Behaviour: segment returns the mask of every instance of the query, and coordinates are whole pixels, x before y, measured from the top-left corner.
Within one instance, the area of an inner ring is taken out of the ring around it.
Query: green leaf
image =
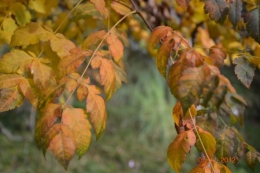
[[[190,150],[191,146],[195,145],[196,137],[193,131],[192,130],[188,130],[179,134],[169,146],[167,152],[167,159],[172,169],[173,169],[178,173],[179,173],[183,162],[185,161],[186,155]]]
[[[222,24],[225,20],[228,13],[228,7],[225,1],[223,0],[206,0],[204,8],[206,14],[209,13],[210,20],[211,19],[215,21]]]
[[[199,127],[197,127],[198,133],[199,137],[200,135],[201,141],[200,141],[198,136],[196,142],[196,143],[195,147],[196,146],[199,151],[204,153],[205,157],[207,155],[210,157],[208,158],[212,158],[216,150],[216,141],[214,137],[208,132]],[[202,142],[205,148],[206,152],[206,154],[202,146],[201,142]]]
[[[245,18],[245,22],[247,23],[246,26],[247,31],[250,35],[256,42],[260,43],[260,6],[258,6],[258,7],[248,12]]]
[[[245,156],[247,166],[251,169],[254,170],[256,166],[257,162],[257,155],[255,151],[248,151]]]
[[[233,138],[230,138],[226,132],[225,130],[224,133],[223,131],[217,140],[217,146],[216,155],[219,160],[220,160],[225,157],[229,157],[227,158],[233,157],[234,145]]]
[[[26,68],[28,68],[32,61],[33,61],[33,57],[28,54],[25,52],[21,50],[14,49],[13,51],[4,55],[0,60],[0,72],[5,73],[15,73],[19,70],[21,71],[19,72],[24,72]]]
[[[31,23],[27,23],[26,26],[22,27],[20,27],[14,31],[14,33],[11,39],[11,41],[10,45],[13,46],[27,46],[29,45],[38,43],[40,41],[48,41],[53,35],[52,33],[44,29],[37,23],[29,22]]]
[[[177,97],[181,102],[183,109],[185,115],[186,111],[190,108],[190,106],[200,99],[200,95],[201,95],[205,80],[210,74],[210,70],[207,65],[203,65],[203,66],[196,68],[188,68],[183,71],[178,83],[178,97]]]
[[[24,5],[18,2],[16,3],[12,3],[10,7],[11,12],[15,15],[15,19],[20,26],[24,26],[26,23],[30,22],[31,18],[30,12],[28,11]]]
[[[236,63],[235,72],[239,80],[248,88],[250,87],[252,81],[255,74],[255,69],[254,65],[249,62],[245,57],[238,57],[240,58],[236,58],[233,62],[235,65]]]
[[[172,50],[173,46],[174,48],[175,42],[171,37],[167,37],[160,48],[159,48],[158,52],[156,56],[156,65],[160,73],[166,78],[166,70],[168,62],[168,60],[170,57]]]
[[[84,155],[88,148],[90,144],[91,140],[91,130],[90,132],[91,126],[88,120],[87,119],[87,115],[85,114],[83,109],[67,107],[63,112],[62,115],[62,122],[63,124],[68,126],[72,131],[75,137],[76,141],[77,151],[76,151],[80,158]]]
[[[15,108],[21,106],[24,100],[24,98],[20,92],[19,91],[17,86],[10,88],[8,88],[0,90],[0,112],[2,112],[10,110]]]
[[[229,19],[233,25],[235,28],[237,24],[241,17],[242,11],[242,4],[243,6],[242,0],[232,0],[234,1],[230,1],[229,15]]]

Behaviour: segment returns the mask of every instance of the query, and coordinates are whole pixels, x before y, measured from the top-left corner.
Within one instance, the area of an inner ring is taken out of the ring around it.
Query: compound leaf
[[[179,173],[181,167],[183,162],[185,161],[186,155],[190,150],[191,146],[195,145],[196,137],[194,133],[192,130],[189,130],[184,132],[178,134],[178,135],[174,140],[169,146],[167,152],[167,158],[168,162],[172,168],[173,169],[178,173]]]
[[[235,73],[240,81],[248,88],[250,87],[252,81],[255,74],[255,69],[254,65],[249,62],[245,57],[237,57],[233,62],[235,65],[236,63],[235,72]]]
[[[62,122],[63,124],[68,126],[72,131],[75,137],[76,141],[77,151],[76,151],[79,156],[79,158],[83,156],[87,150],[90,144],[91,140],[91,130],[90,132],[91,126],[88,120],[87,119],[87,115],[85,114],[83,109],[68,107],[63,111],[62,116]]]

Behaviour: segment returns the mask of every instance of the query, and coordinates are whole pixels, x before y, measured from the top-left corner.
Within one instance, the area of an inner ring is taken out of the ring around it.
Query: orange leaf
[[[106,35],[106,31],[104,30],[100,30],[102,31],[98,31],[91,34],[83,41],[82,48],[83,49],[85,50],[90,49],[93,47],[96,47],[96,44],[100,42],[102,38]]]
[[[117,37],[115,34],[110,33],[107,37],[106,40],[109,45],[109,49],[111,54],[115,61],[115,62],[119,63],[122,59],[123,55],[123,50],[124,48],[122,43]]]
[[[190,0],[178,0],[176,1],[178,5],[185,9],[187,8],[190,2]]]
[[[57,53],[60,58],[62,58],[66,56],[69,56],[71,54],[70,51],[72,49],[76,47],[74,43],[67,39],[62,34],[59,33],[52,37],[52,39],[50,41],[50,45],[53,51]]]
[[[83,109],[67,107],[63,112],[62,117],[62,122],[65,126],[66,125],[72,130],[76,140],[77,152],[77,153],[79,156],[79,158],[83,156],[87,150],[91,141],[91,130],[90,132],[91,126],[88,120],[87,121],[87,116],[84,112]]]
[[[100,92],[96,86],[92,85],[86,85],[86,86],[88,90],[88,94],[86,102],[86,108],[88,113],[89,111],[90,115],[90,120],[94,127],[96,134],[96,139],[99,139],[101,136],[106,126],[106,122],[107,116],[105,104],[104,100],[100,95],[99,96]]]
[[[22,95],[19,91],[17,86],[10,88],[8,88],[0,90],[0,112],[1,112],[7,111],[13,109],[22,105],[24,99]]]
[[[213,48],[212,46],[210,50],[210,54],[209,58],[210,57],[212,62],[214,63],[212,64],[220,68],[224,63],[224,59],[225,60],[227,55],[226,54],[225,52],[221,50],[221,48],[217,46],[213,46]]]
[[[103,0],[90,0],[95,6],[98,11],[99,11],[101,15],[105,17],[105,18],[108,17],[108,13],[109,15],[108,11],[105,6],[105,1]]]
[[[80,85],[77,90],[77,97],[79,101],[81,101],[87,97],[88,92],[87,88],[81,85]]]
[[[166,69],[168,62],[168,58],[169,60],[172,50],[173,46],[174,48],[175,42],[172,38],[173,37],[167,37],[164,42],[163,42],[161,47],[160,47],[156,56],[156,65],[160,73],[166,78]]]
[[[76,48],[71,49],[70,51],[70,55],[68,55],[62,58],[59,65],[59,68],[63,73],[68,74],[76,71],[80,65],[84,62],[85,58],[85,56],[89,56],[93,53],[90,51],[84,51],[80,49],[75,47]]]
[[[23,76],[15,74],[0,74],[0,89],[10,88],[15,86],[19,85],[24,78]]]
[[[167,26],[160,26],[156,28],[155,28],[152,33],[148,42],[148,51],[153,55],[154,55],[156,51],[155,52],[155,47],[159,42],[164,40],[167,36],[168,35],[172,33],[173,32],[172,28],[171,28]]]
[[[31,74],[33,74],[34,83],[39,86],[42,87],[47,87],[49,85],[53,84],[55,82],[54,75],[55,77],[55,73],[52,69],[52,68],[40,62],[41,61],[37,58],[34,58],[33,62],[32,63],[30,68],[31,70]]]
[[[29,101],[33,106],[35,109],[37,106],[38,98],[39,92],[38,94],[34,86],[33,87],[33,83],[31,79],[28,79],[24,78],[24,80],[22,80],[19,86],[20,90],[26,99],[30,100]]]
[[[183,113],[182,108],[180,101],[178,101],[174,107],[172,111],[172,116],[174,120],[174,122],[175,122],[177,126],[179,126],[179,122],[181,117],[183,117]]]
[[[67,167],[74,154],[76,150],[76,146],[75,139],[74,135],[72,131],[68,126],[61,124],[60,125],[60,129],[56,131],[49,145],[50,152],[51,151],[54,155],[54,156],[63,167],[67,170]]]
[[[104,89],[106,96],[107,100],[109,100],[114,93],[116,89],[116,81],[114,69],[111,61],[107,59],[97,56],[92,60],[91,64],[94,69],[99,68],[100,68],[100,75],[101,85],[104,85]]]
[[[120,67],[113,62],[112,61],[113,67],[113,69],[115,73],[116,83],[116,90],[120,88],[122,84],[122,82],[125,82],[126,84],[127,80],[126,73],[122,67]]]
[[[43,149],[43,154],[45,155],[46,150],[49,144],[48,141],[45,147],[42,142],[43,142],[42,139],[47,131],[51,128],[56,121],[58,117],[61,117],[61,105],[55,104],[49,103],[46,108],[42,111],[42,114],[40,114],[40,117],[38,121],[37,122],[35,130],[35,135],[36,143],[38,147]]]
[[[193,131],[191,130],[190,130],[183,132],[178,134],[178,135],[170,145],[168,148],[167,153],[167,157],[169,165],[170,163],[171,168],[175,170],[178,173],[179,173],[181,167],[183,162],[185,161],[186,155],[190,150],[191,146],[193,146],[194,145],[196,141],[196,137]]]

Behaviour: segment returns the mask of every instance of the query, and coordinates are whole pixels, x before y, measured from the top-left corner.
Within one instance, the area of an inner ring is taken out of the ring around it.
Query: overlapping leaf
[[[127,82],[127,78],[126,73],[122,67],[120,67],[113,62],[112,61],[113,68],[115,75],[116,81],[116,85],[115,90],[119,89],[121,86],[123,81],[124,82],[126,83]]]
[[[35,109],[37,106],[38,100],[38,96],[39,94],[37,90],[36,90],[34,85],[32,79],[26,79],[24,78],[21,82],[19,86],[19,88],[22,94],[23,94],[25,98],[29,100],[29,101]]]
[[[209,58],[211,59],[212,63],[212,65],[216,66],[220,68],[224,63],[224,61],[226,58],[226,53],[223,51],[222,51],[220,47],[214,46],[212,48],[211,46]]]
[[[122,15],[125,15],[129,13],[130,11],[131,13],[130,9],[121,4],[114,1],[111,2],[111,7],[118,13]]]
[[[20,27],[17,29],[15,31],[11,39],[11,41],[10,45],[13,46],[27,46],[31,44],[35,44],[39,42],[40,41],[49,41],[53,34],[47,30],[46,30],[43,28],[37,23],[29,22],[31,23],[27,23],[26,26],[22,27]]]
[[[99,68],[100,68],[100,77],[101,85],[104,85],[104,89],[106,96],[107,100],[111,98],[111,97],[114,93],[116,89],[116,79],[114,69],[111,60],[110,60],[97,56],[92,60],[91,64],[94,69]]]
[[[13,109],[22,105],[24,96],[19,92],[18,87],[19,86],[14,86],[16,87],[8,88],[0,90],[0,112],[8,111],[9,110]]]
[[[15,73],[19,70],[21,71],[19,72],[24,72],[25,69],[29,67],[30,63],[33,61],[33,57],[25,52],[21,50],[14,49],[13,51],[4,55],[0,60],[0,72],[5,73]]]
[[[95,7],[99,12],[100,14],[106,18],[107,16],[108,18],[108,13],[109,15],[107,8],[106,10],[105,1],[103,0],[90,0],[95,6]]]
[[[123,56],[123,45],[121,41],[119,40],[115,34],[110,33],[107,37],[106,40],[109,46],[109,50],[112,56],[115,61],[115,62],[119,63],[121,60]]]
[[[181,6],[181,7],[186,9],[188,6],[190,2],[190,0],[178,0],[176,1],[179,6]]]
[[[68,107],[63,111],[62,116],[62,122],[63,124],[68,126],[72,131],[75,137],[76,141],[77,153],[79,156],[79,158],[83,156],[87,150],[91,141],[91,130],[90,132],[91,126],[89,122],[86,118],[87,118],[87,116],[84,112],[83,109]]]
[[[100,42],[102,38],[106,35],[106,31],[104,30],[100,30],[102,31],[98,31],[91,34],[83,41],[82,45],[82,49],[85,50],[93,48],[91,47],[96,47],[96,44]]]
[[[219,23],[223,23],[225,20],[228,13],[228,7],[225,1],[223,0],[206,0],[204,8],[206,14],[209,13],[209,17],[213,20]]]
[[[16,74],[0,74],[0,89],[10,88],[16,86],[20,84],[23,79],[24,81],[24,77],[20,75]]]
[[[84,19],[92,17],[95,18],[100,18],[102,17],[98,10],[95,8],[94,4],[90,3],[91,2],[87,2],[83,4],[80,4],[77,8],[77,10],[73,11],[73,19],[76,20]]]
[[[247,23],[246,26],[247,31],[253,39],[259,43],[260,43],[260,6],[248,12],[245,18],[245,22]]]
[[[30,13],[22,3],[16,2],[17,3],[12,3],[10,7],[9,7],[11,12],[12,12],[14,16],[15,14],[15,19],[20,26],[24,26],[26,23],[30,22],[31,18],[31,14]]]
[[[197,136],[196,146],[199,151],[204,153],[204,155],[210,157],[208,158],[212,158],[216,150],[216,141],[213,135],[199,127],[197,127],[198,133],[199,137],[200,135],[201,142]],[[206,151],[205,152],[202,146],[202,142],[203,144]]]
[[[232,0],[234,1],[230,1],[229,14],[229,19],[233,25],[235,27],[237,24],[241,17],[242,11],[242,4],[243,6],[242,0]]]
[[[221,160],[221,158],[227,157],[229,158],[233,156],[234,147],[234,143],[233,141],[234,135],[232,131],[228,129],[224,131],[223,131],[220,136],[217,140],[217,146],[216,155],[219,160]]]
[[[252,81],[255,74],[255,69],[254,65],[249,62],[245,57],[238,57],[240,58],[236,58],[233,62],[235,65],[236,63],[235,72],[239,80],[248,88],[250,87]]]
[[[186,155],[190,150],[191,146],[195,145],[196,137],[193,131],[191,130],[188,131],[186,131],[179,134],[178,135],[170,145],[168,148],[167,152],[167,156],[168,162],[172,168],[173,169],[178,173],[179,173],[183,162],[185,161]]]

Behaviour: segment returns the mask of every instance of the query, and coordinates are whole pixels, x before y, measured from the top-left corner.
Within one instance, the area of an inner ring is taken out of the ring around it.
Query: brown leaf
[[[210,54],[209,58],[210,57],[212,62],[214,63],[212,64],[220,68],[224,63],[224,59],[225,60],[227,55],[226,54],[225,52],[221,50],[221,48],[217,46],[213,46],[213,48],[212,46],[210,50]]]

